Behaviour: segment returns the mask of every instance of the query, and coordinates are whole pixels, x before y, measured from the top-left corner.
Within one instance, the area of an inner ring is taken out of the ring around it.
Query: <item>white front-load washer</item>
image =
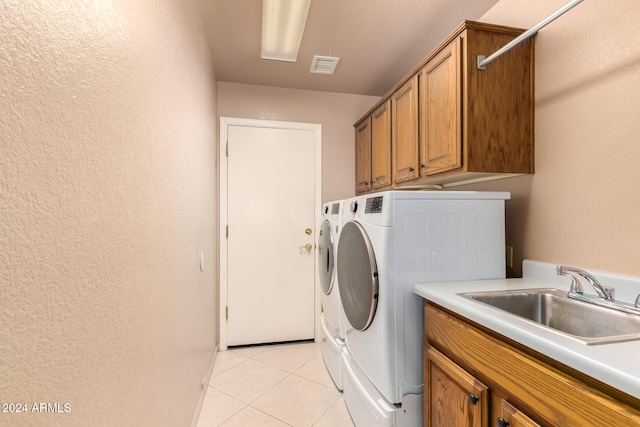
[[[342,352],[345,346],[345,336],[343,318],[335,264],[342,220],[342,214],[343,200],[327,202],[323,205],[321,225],[319,229],[318,246],[318,261],[319,279],[321,290],[321,309],[322,343],[321,348],[325,364],[337,388],[342,390],[343,365]]]
[[[422,370],[423,316],[422,299],[412,292],[413,284],[421,282],[505,278],[504,202],[510,198],[509,193],[498,192],[402,191],[387,191],[344,200],[343,222],[337,259],[337,271],[346,331],[346,347],[343,353],[344,371],[343,383],[345,403],[357,427],[384,426],[423,426],[423,374]]]

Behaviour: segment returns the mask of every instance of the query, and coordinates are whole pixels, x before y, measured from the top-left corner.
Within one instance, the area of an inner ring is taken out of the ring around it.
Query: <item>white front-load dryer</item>
[[[344,400],[357,427],[386,426],[423,426],[423,368],[422,354],[423,332],[423,304],[421,298],[413,293],[413,284],[434,281],[474,280],[505,277],[504,204],[510,193],[494,193],[435,191],[388,191],[345,200],[342,228],[337,259],[337,271],[342,304],[345,316],[346,348],[343,354],[344,370]]]
[[[321,309],[322,343],[321,348],[325,364],[337,388],[342,390],[343,365],[342,352],[345,346],[344,335],[345,337],[344,327],[337,276],[335,265],[342,220],[342,212],[343,202],[339,200],[324,204],[322,212],[322,222],[319,228],[318,245],[318,261],[319,279],[321,290]]]

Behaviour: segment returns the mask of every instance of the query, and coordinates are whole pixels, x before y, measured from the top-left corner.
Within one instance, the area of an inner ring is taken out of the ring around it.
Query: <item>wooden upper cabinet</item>
[[[373,186],[368,190],[403,187],[449,186],[534,172],[534,43],[531,38],[480,70],[476,67],[478,55],[489,56],[522,33],[522,29],[469,21],[465,21],[384,96],[355,126],[371,117]]]
[[[486,386],[435,349],[429,346],[425,348],[425,371],[424,410],[425,416],[424,423],[425,427],[446,427],[450,426],[463,427],[487,427],[489,423],[489,392]]]
[[[416,75],[391,96],[391,106],[392,112],[391,116],[392,154],[393,183],[398,183],[414,179],[418,177],[418,153],[419,149],[418,124],[418,75]]]
[[[462,129],[461,100],[461,77],[460,38],[457,38],[438,53],[419,73],[421,91],[420,96],[421,113],[420,118],[421,137],[420,142],[420,177],[460,168],[462,163],[462,146],[461,133]]]
[[[484,71],[477,68],[477,55],[488,55],[498,50],[518,35],[507,31],[492,31],[493,25],[487,28],[471,26],[461,34],[463,50],[463,151],[463,167],[470,172],[515,173],[534,173],[534,42],[531,38],[485,67]]]
[[[391,186],[391,120],[390,101],[387,101],[374,111],[371,117],[371,163],[372,189],[376,190]]]
[[[359,194],[369,191],[371,187],[371,118],[369,117],[356,127],[355,146],[356,170],[356,193]]]

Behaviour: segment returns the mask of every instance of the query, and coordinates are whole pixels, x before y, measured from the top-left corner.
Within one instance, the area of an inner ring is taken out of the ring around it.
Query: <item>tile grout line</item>
[[[343,393],[333,384],[330,386],[324,382],[319,381],[313,378],[313,366],[308,366],[318,358],[318,354],[313,354],[307,358],[292,372],[270,363],[259,359],[260,355],[264,355],[271,348],[265,348],[250,356],[239,353],[233,350],[228,350],[243,360],[211,376],[207,387],[214,390],[219,393],[240,403],[241,407],[240,409],[225,419],[221,421],[220,426],[228,422],[242,412],[249,408],[280,422],[287,426],[292,426],[287,422],[277,417],[254,406],[257,401],[278,387],[284,382],[292,377],[320,386],[324,389],[337,391],[338,393],[325,410],[320,414],[310,423],[310,427],[315,425],[328,414],[331,409],[343,398]],[[267,368],[278,370],[286,375],[259,395],[247,403],[213,386],[212,383],[215,378],[230,371],[240,366],[250,360]],[[308,368],[308,372],[312,378],[305,377],[298,372],[306,367]]]

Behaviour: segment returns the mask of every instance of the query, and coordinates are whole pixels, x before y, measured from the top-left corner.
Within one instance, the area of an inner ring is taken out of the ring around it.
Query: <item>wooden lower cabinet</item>
[[[425,410],[424,427],[453,426],[483,427],[488,425],[488,388],[479,381],[432,347],[426,347],[425,352],[425,363],[424,370],[426,378],[425,383],[426,385],[424,395],[426,412]]]
[[[538,427],[541,426],[522,412],[513,406],[508,402],[504,400],[500,400],[500,407],[501,405],[500,416],[496,420],[496,425],[499,427]]]
[[[424,316],[424,371],[425,375],[424,398],[424,425],[428,427],[488,426],[507,427],[559,426],[566,427],[621,427],[640,426],[640,400],[535,352],[427,301]]]

